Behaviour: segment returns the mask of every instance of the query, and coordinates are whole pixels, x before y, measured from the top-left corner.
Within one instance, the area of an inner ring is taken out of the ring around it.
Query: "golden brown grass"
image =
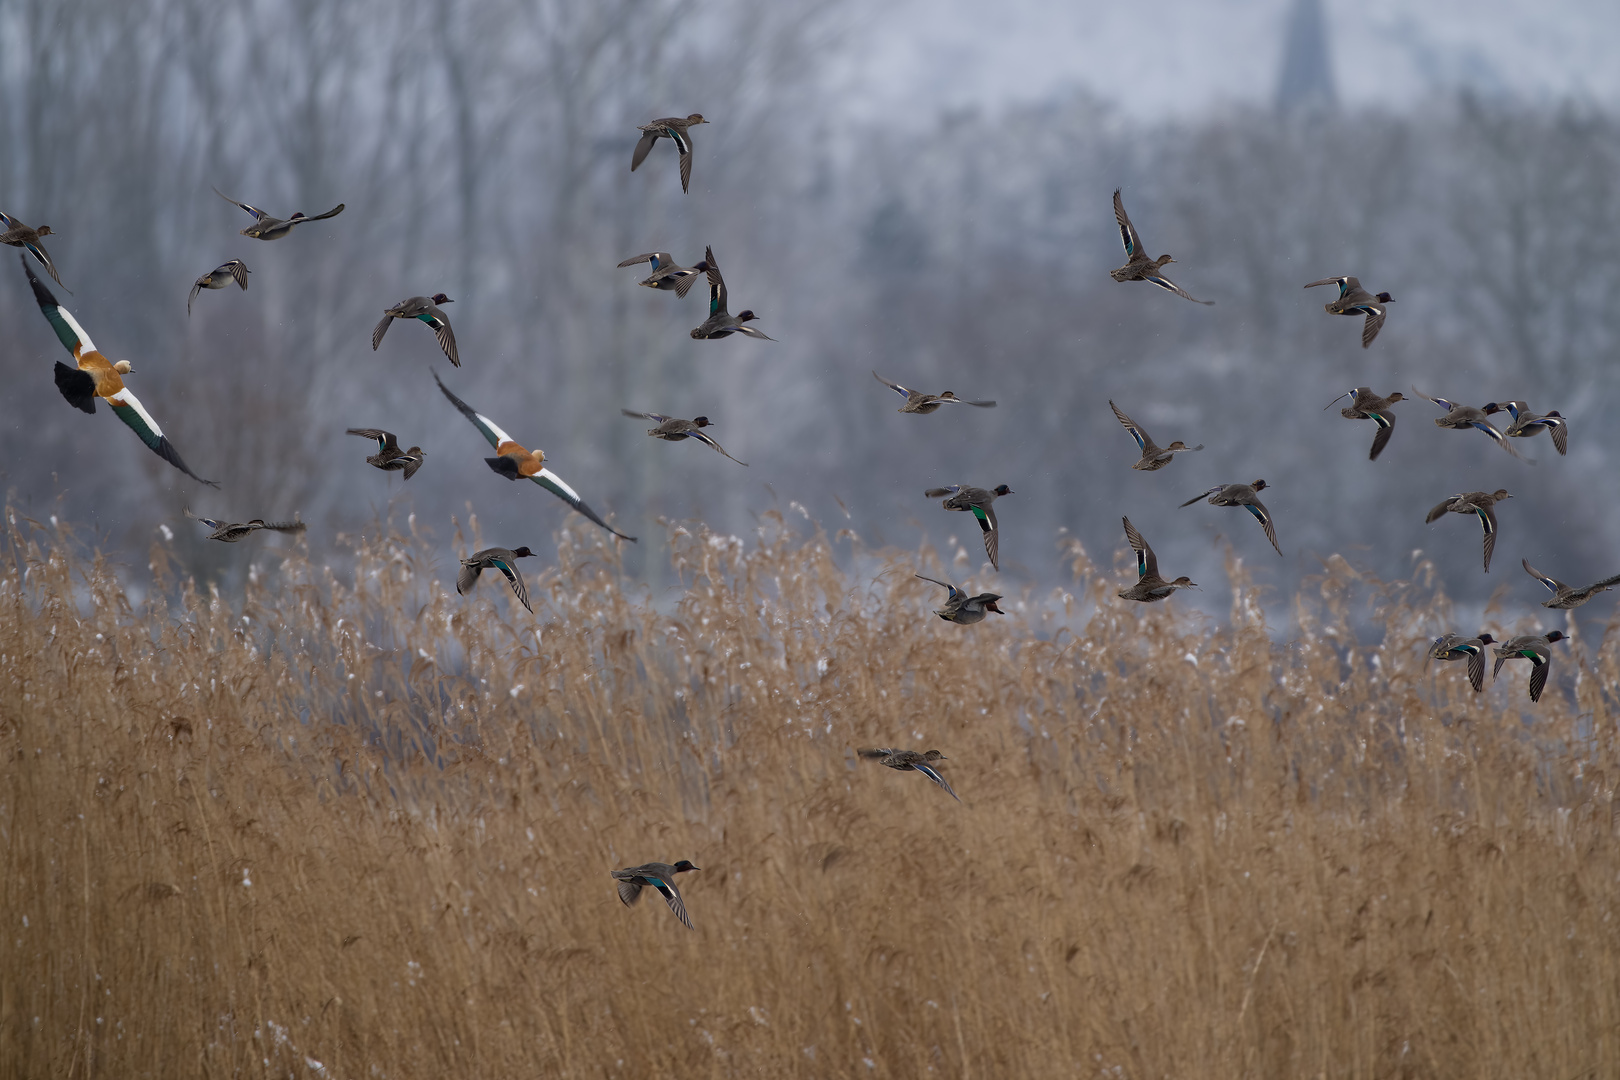
[[[1421,667],[1443,601],[1420,585],[1368,582],[1335,559],[1297,604],[1286,642],[1275,643],[1238,568],[1227,622],[1113,600],[1120,575],[1095,570],[1077,547],[1069,592],[1026,597],[1022,614],[957,628],[925,614],[939,596],[898,556],[876,577],[839,570],[827,537],[795,538],[774,520],[750,543],[676,529],[679,603],[626,594],[609,549],[565,534],[555,568],[531,576],[534,618],[487,577],[473,597],[449,596],[414,534],[358,546],[350,579],[266,548],[257,580],[234,598],[173,581],[162,547],[153,550],[149,602],[133,607],[107,564],[81,551],[72,536],[8,515],[0,577],[0,1076],[645,1077],[1609,1077],[1620,1067],[1620,959],[1616,947],[1616,641],[1559,651],[1547,697],[1530,709],[1520,663],[1483,697],[1468,692],[1460,664]],[[697,931],[683,929],[656,898],[621,908],[609,869],[684,856],[704,869],[681,880]],[[854,762],[853,746],[940,747],[961,805],[922,778]],[[1357,642],[1357,618],[1382,625],[1377,644]]]

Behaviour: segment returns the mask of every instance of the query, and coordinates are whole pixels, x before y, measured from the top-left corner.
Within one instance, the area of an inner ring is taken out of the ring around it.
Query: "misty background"
[[[1315,0],[1125,6],[1017,1],[991,16],[978,4],[640,0],[292,0],[224,5],[195,0],[0,0],[0,210],[59,232],[45,241],[71,294],[49,285],[109,358],[134,364],[129,384],[211,491],[158,460],[103,405],[89,418],[62,401],[50,374],[63,353],[10,250],[0,266],[6,420],[0,427],[0,483],[22,513],[64,514],[134,566],[157,540],[200,575],[230,582],[289,540],[210,544],[181,508],[229,520],[303,518],[313,551],[338,558],[337,537],[411,514],[442,543],[444,582],[454,571],[451,517],[477,512],[483,542],[551,553],[557,528],[595,529],[538,486],[504,481],[482,463],[492,450],[435,389],[429,367],[641,543],[624,547],[627,572],[656,587],[673,581],[660,517],[744,535],[772,508],[858,534],[865,544],[960,548],[953,575],[1008,594],[1069,580],[1059,541],[1071,534],[1107,566],[1130,514],[1171,577],[1185,572],[1207,587],[1175,601],[1222,609],[1226,541],[1283,602],[1334,551],[1384,578],[1407,574],[1421,548],[1464,606],[1507,584],[1515,607],[1545,598],[1518,558],[1577,586],[1620,571],[1613,481],[1620,276],[1620,73],[1603,51],[1620,27],[1620,10],[1581,4],[1368,4],[1337,21]],[[1403,402],[1389,449],[1369,463],[1373,427],[1321,406],[1359,384],[1480,404],[1513,397],[1569,417],[1570,455],[1560,459],[1545,435],[1514,443],[1539,466],[1514,461],[1478,433],[1438,430],[1430,402]],[[689,266],[711,244],[737,312],[752,307],[775,342],[689,339],[706,314],[701,285],[687,299],[639,288],[620,258],[662,248]],[[1172,277],[1212,309],[1106,274],[1124,261],[1109,203],[1118,186],[1151,255],[1173,253]],[[921,491],[955,481],[1017,490],[1000,503],[1002,573],[990,573],[973,519],[943,511]],[[425,326],[398,324],[373,354],[369,331],[391,303],[443,290],[465,367],[452,370]],[[1301,285],[1340,273],[1397,297],[1379,339],[1362,351],[1359,320],[1324,315],[1330,291]],[[1426,527],[1426,509],[1455,491],[1508,488],[1492,572],[1481,575],[1478,524],[1454,515]],[[700,111],[690,195],[667,140],[631,175],[636,124]],[[1264,477],[1284,559],[1242,511],[1176,504],[1213,485]],[[347,427],[385,427],[429,454],[411,482],[371,469]],[[695,443],[659,444],[620,407],[715,420],[714,434],[745,469]],[[1130,471],[1138,449],[1108,411],[1110,397],[1158,438],[1208,446],[1151,475]],[[871,369],[911,386],[999,400],[999,408],[904,416]],[[236,235],[250,220],[209,186],[280,216],[348,208],[270,244]],[[196,276],[233,257],[251,268],[250,287],[185,296]]]

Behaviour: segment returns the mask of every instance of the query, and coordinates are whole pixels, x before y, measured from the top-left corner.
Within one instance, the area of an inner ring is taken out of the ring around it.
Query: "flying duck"
[[[1170,582],[1159,575],[1157,560],[1154,552],[1128,518],[1124,516],[1123,523],[1128,542],[1137,557],[1139,579],[1137,583],[1117,594],[1122,599],[1144,602],[1154,602],[1166,599],[1177,589],[1199,587],[1184,575]]]
[[[1483,531],[1483,569],[1488,572],[1496,541],[1497,523],[1493,508],[1496,503],[1512,497],[1504,488],[1492,493],[1477,491],[1455,494],[1432,508],[1425,518],[1425,523],[1433,523],[1446,513],[1471,514],[1477,515],[1481,522]]]
[[[745,324],[757,318],[753,310],[745,310],[734,316],[729,314],[727,308],[728,292],[712,252],[712,247],[708,247],[705,254],[706,272],[710,288],[710,315],[701,325],[690,332],[690,336],[695,339],[717,339],[737,333],[764,340],[775,340],[756,328]]]
[[[1237,484],[1217,485],[1183,503],[1182,508],[1206,498],[1208,503],[1216,506],[1243,507],[1261,524],[1267,538],[1281,556],[1272,518],[1257,497],[1257,493],[1267,487],[1266,480],[1260,479],[1250,484]]]
[[[366,458],[367,464],[384,471],[404,471],[403,479],[408,481],[423,464],[426,453],[418,446],[413,446],[407,451],[401,451],[395,434],[381,429],[346,429],[346,433],[365,438],[377,440],[379,452]]]
[[[637,902],[643,888],[650,887],[658,890],[678,919],[690,930],[694,928],[675,880],[676,874],[702,869],[683,859],[674,864],[654,862],[610,872],[616,882],[619,896],[624,906],[632,906]]]
[[[255,207],[225,195],[215,186],[214,191],[223,199],[239,207],[255,219],[255,223],[239,231],[240,235],[267,241],[272,241],[285,237],[296,225],[330,218],[340,214],[346,207],[341,203],[328,212],[312,217],[306,215],[302,212],[296,212],[288,219],[276,218]]]
[[[934,766],[935,761],[947,760],[946,756],[937,750],[923,752],[890,748],[860,748],[856,751],[860,757],[899,771],[918,771],[940,787],[954,799],[960,800],[950,785]]]
[[[196,279],[188,296],[188,318],[191,313],[193,303],[200,290],[205,289],[215,290],[224,288],[234,281],[244,292],[248,286],[247,275],[251,272],[240,259],[233,259]]]
[[[1004,483],[991,490],[965,485],[951,485],[925,490],[925,498],[943,498],[941,505],[945,510],[971,512],[983,530],[985,549],[994,569],[999,570],[999,529],[993,506],[994,501],[999,497],[1016,493]]]
[[[942,619],[963,625],[970,625],[983,620],[987,613],[1007,614],[996,605],[1002,595],[987,592],[970,596],[953,585],[916,573],[916,577],[948,589],[948,597],[944,607],[933,612]]]
[[[1200,451],[1204,449],[1203,443],[1190,448],[1179,440],[1172,442],[1168,448],[1160,448],[1148,433],[1132,420],[1109,399],[1109,404],[1118,421],[1137,442],[1142,457],[1132,465],[1133,469],[1143,471],[1156,471],[1170,464],[1177,453]]]
[[[1368,460],[1376,460],[1387,444],[1392,434],[1396,418],[1391,409],[1393,405],[1406,399],[1398,390],[1387,397],[1380,397],[1369,387],[1356,387],[1329,402],[1324,411],[1346,396],[1352,397],[1352,404],[1341,409],[1341,415],[1348,419],[1373,419],[1377,427]]]
[[[1365,315],[1362,337],[1363,348],[1368,347],[1377,336],[1385,320],[1388,303],[1395,302],[1388,292],[1373,294],[1363,288],[1355,276],[1340,276],[1314,281],[1303,287],[1309,288],[1327,285],[1337,285],[1341,291],[1339,297],[1323,306],[1328,313],[1347,316]]]
[[[34,228],[7,214],[0,212],[0,244],[21,248],[32,255],[58,285],[63,287],[55,266],[40,240],[42,236],[52,235],[52,230],[47,224]]]
[[[446,356],[456,368],[461,366],[454,334],[445,314],[437,305],[454,302],[440,291],[431,297],[413,296],[387,309],[382,319],[373,330],[372,346],[375,353],[394,319],[415,319],[421,321],[434,330],[438,343]]]
[[[700,416],[692,420],[673,418],[659,414],[620,409],[626,417],[651,420],[657,423],[657,427],[648,430],[647,435],[666,441],[676,442],[691,438],[696,439],[741,465],[748,465],[736,459],[721,447],[719,443],[700,429],[715,425],[705,416]]]
[[[300,521],[267,523],[262,519],[254,519],[244,523],[233,523],[225,522],[198,516],[185,507],[184,512],[185,517],[201,522],[212,530],[206,539],[229,543],[233,543],[241,540],[255,531],[266,530],[293,533],[303,533],[306,529],[306,524]]]
[[[937,395],[907,388],[883,377],[874,370],[872,373],[877,380],[899,394],[906,399],[905,404],[896,411],[903,413],[928,414],[935,411],[945,404],[961,404],[979,407],[995,407],[997,403],[993,400],[971,400],[958,398],[952,391],[946,390]]]
[[[643,132],[633,152],[631,171],[635,171],[646,158],[658,138],[667,137],[674,143],[679,153],[679,164],[683,193],[688,190],[692,163],[692,143],[689,128],[696,125],[708,123],[701,114],[695,113],[683,118],[662,118],[637,128]]]
[[[516,565],[516,560],[535,555],[526,545],[515,550],[497,547],[483,549],[460,561],[457,583],[458,594],[464,595],[474,588],[479,577],[484,569],[498,569],[506,578],[514,594],[527,611],[532,612],[527,589]]]
[[[630,257],[617,264],[619,269],[649,261],[653,272],[637,284],[642,286],[667,291],[674,291],[678,298],[684,298],[695,283],[706,275],[708,264],[703,259],[690,268],[676,265],[672,255],[666,252],[653,252]]]
[[[1208,306],[1214,301],[1197,300],[1162,274],[1160,267],[1176,260],[1166,253],[1156,260],[1147,256],[1141,240],[1123,206],[1120,190],[1116,189],[1113,195],[1114,210],[1122,241],[1128,260],[1127,265],[1110,271],[1111,276],[1118,282],[1147,281],[1190,301]]]

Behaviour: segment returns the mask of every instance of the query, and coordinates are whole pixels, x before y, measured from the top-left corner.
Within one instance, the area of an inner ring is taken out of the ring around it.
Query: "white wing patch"
[[[151,415],[147,412],[133,393],[126,387],[110,397],[109,401],[121,405],[132,407],[154,434],[161,438],[164,434],[160,426]]]
[[[493,432],[497,439],[498,443],[511,442],[516,442],[488,417],[475,413],[480,421],[485,425]]]
[[[583,501],[574,489],[548,469],[542,468],[537,475],[548,480],[565,492],[568,498],[576,502]]]
[[[57,305],[57,311],[79,339],[79,349],[75,357],[97,350],[87,333],[68,310],[64,307]]]

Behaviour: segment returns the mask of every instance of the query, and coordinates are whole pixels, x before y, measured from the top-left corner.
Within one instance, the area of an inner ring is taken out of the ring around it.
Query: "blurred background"
[[[46,241],[70,294],[56,290],[105,354],[135,364],[130,384],[210,491],[149,454],[104,407],[88,418],[59,398],[50,371],[63,354],[10,251],[0,271],[5,419],[0,426],[0,483],[22,513],[66,515],[134,565],[168,526],[177,556],[201,576],[229,583],[285,539],[209,545],[181,508],[227,519],[303,517],[312,549],[338,559],[337,539],[410,514],[443,541],[446,581],[457,557],[451,521],[476,510],[484,542],[549,551],[567,507],[537,486],[501,480],[482,463],[490,448],[435,390],[430,367],[630,534],[626,569],[655,588],[673,581],[660,517],[745,535],[773,507],[876,544],[961,550],[952,573],[1009,594],[1067,580],[1059,542],[1074,535],[1096,556],[1123,549],[1122,513],[1146,533],[1166,571],[1219,587],[1226,541],[1273,587],[1279,608],[1332,551],[1385,578],[1406,574],[1418,549],[1437,559],[1458,602],[1480,604],[1500,585],[1526,607],[1545,597],[1518,558],[1577,585],[1620,571],[1613,481],[1620,276],[1620,71],[1604,51],[1620,29],[1620,8],[1580,3],[1363,3],[1349,20],[1316,0],[1116,5],[1053,2],[840,4],[814,0],[342,0],[0,0],[0,210],[59,232]],[[1539,465],[1516,462],[1478,433],[1437,430],[1428,401],[1407,402],[1383,458],[1366,460],[1374,429],[1321,406],[1356,384],[1480,403],[1514,397],[1570,417],[1570,455],[1560,459],[1545,435],[1516,444]],[[712,243],[735,310],[752,307],[775,342],[690,340],[705,300],[642,289],[619,259],[660,248],[691,265]],[[1124,261],[1109,204],[1117,186],[1145,242],[1210,309],[1106,274]],[[1343,273],[1398,298],[1379,340],[1362,351],[1359,319],[1329,318],[1307,281]],[[990,573],[975,524],[921,495],[951,482],[1015,488],[1000,504],[1002,573]],[[369,331],[391,303],[443,290],[465,367],[451,370],[425,326],[397,325],[374,354]],[[1493,570],[1481,576],[1479,528],[1458,516],[1425,526],[1426,509],[1455,491],[1509,488]],[[631,175],[638,123],[702,111],[689,195],[666,141]],[[1285,559],[1241,511],[1176,504],[1207,487],[1263,477]],[[370,469],[347,426],[384,426],[429,454],[412,482]],[[620,407],[715,419],[715,435],[746,469],[694,443],[658,444]],[[904,416],[871,369],[911,386],[999,400],[999,408]],[[1207,445],[1153,475],[1130,471],[1138,451],[1108,410],[1112,398],[1159,440]],[[236,235],[249,219],[209,187],[282,215],[348,209],[269,244]],[[250,287],[185,297],[196,276],[233,257],[251,267]],[[1222,588],[1176,600],[1222,608]]]

